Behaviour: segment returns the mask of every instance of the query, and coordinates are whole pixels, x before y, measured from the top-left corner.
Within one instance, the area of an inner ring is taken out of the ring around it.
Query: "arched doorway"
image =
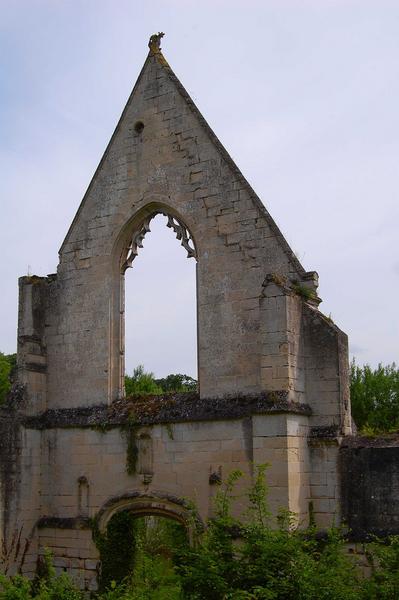
[[[148,578],[154,577],[154,585],[170,586],[171,594],[179,588],[179,578],[176,568],[189,547],[193,524],[197,527],[201,526],[200,522],[183,500],[162,495],[148,496],[142,493],[132,493],[109,500],[98,515],[98,528],[95,536],[97,546],[100,552],[100,589],[105,590],[114,582],[118,584],[123,582],[137,589],[142,585],[148,586]]]

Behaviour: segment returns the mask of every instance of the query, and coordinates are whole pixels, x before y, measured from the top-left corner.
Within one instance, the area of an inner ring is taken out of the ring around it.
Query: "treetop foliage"
[[[399,370],[394,363],[384,366],[380,363],[376,369],[372,369],[369,365],[358,366],[353,359],[350,370],[350,388],[352,416],[359,430],[365,433],[385,433],[399,430]]]
[[[155,394],[153,395],[175,392],[184,392],[195,391],[197,388],[197,381],[188,375],[182,374],[171,374],[164,378],[156,379],[152,372],[146,372],[143,365],[138,365],[134,370],[131,376],[125,375],[125,388],[126,396],[131,396],[137,394]]]

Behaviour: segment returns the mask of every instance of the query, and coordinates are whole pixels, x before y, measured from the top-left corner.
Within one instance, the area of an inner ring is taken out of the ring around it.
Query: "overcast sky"
[[[398,362],[399,233],[399,0],[197,0],[129,0],[0,0],[0,192],[1,296],[0,351],[13,352],[16,348],[17,304],[17,277],[29,273],[43,275],[56,271],[59,248],[146,57],[149,35],[160,30],[166,32],[162,45],[165,56],[203,114],[277,222],[306,269],[319,271],[322,309],[349,335],[351,352],[359,363]],[[180,371],[196,376],[195,267],[159,216],[127,278],[127,371],[140,362],[159,376]]]

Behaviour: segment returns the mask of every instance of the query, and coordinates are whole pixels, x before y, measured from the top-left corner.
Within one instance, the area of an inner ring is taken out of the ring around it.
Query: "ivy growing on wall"
[[[119,584],[131,573],[134,563],[136,548],[136,533],[137,521],[132,514],[127,511],[122,511],[114,515],[109,522],[105,533],[100,532],[96,523],[93,524],[93,538],[100,554],[101,566],[101,570],[99,580],[99,589],[104,590],[108,588],[113,581]]]
[[[136,421],[136,417],[133,412],[132,414],[130,414],[127,422],[125,426],[125,431],[127,439],[126,471],[129,475],[133,475],[137,472],[138,452],[137,432],[140,426]]]

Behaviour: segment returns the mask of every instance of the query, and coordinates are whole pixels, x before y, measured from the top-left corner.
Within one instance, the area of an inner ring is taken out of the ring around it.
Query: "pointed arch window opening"
[[[176,235],[176,239],[180,241],[181,246],[187,251],[187,258],[195,258],[197,262],[197,250],[193,239],[189,230],[180,219],[175,216],[163,211],[158,210],[145,217],[140,226],[135,229],[125,250],[121,262],[120,291],[120,346],[119,377],[119,390],[118,397],[120,399],[125,397],[125,274],[128,268],[132,268],[134,259],[139,255],[139,249],[143,248],[143,242],[146,234],[151,232],[150,225],[151,221],[158,215],[162,215],[167,218],[166,226],[174,231]],[[198,362],[198,346],[197,348],[197,364]]]

